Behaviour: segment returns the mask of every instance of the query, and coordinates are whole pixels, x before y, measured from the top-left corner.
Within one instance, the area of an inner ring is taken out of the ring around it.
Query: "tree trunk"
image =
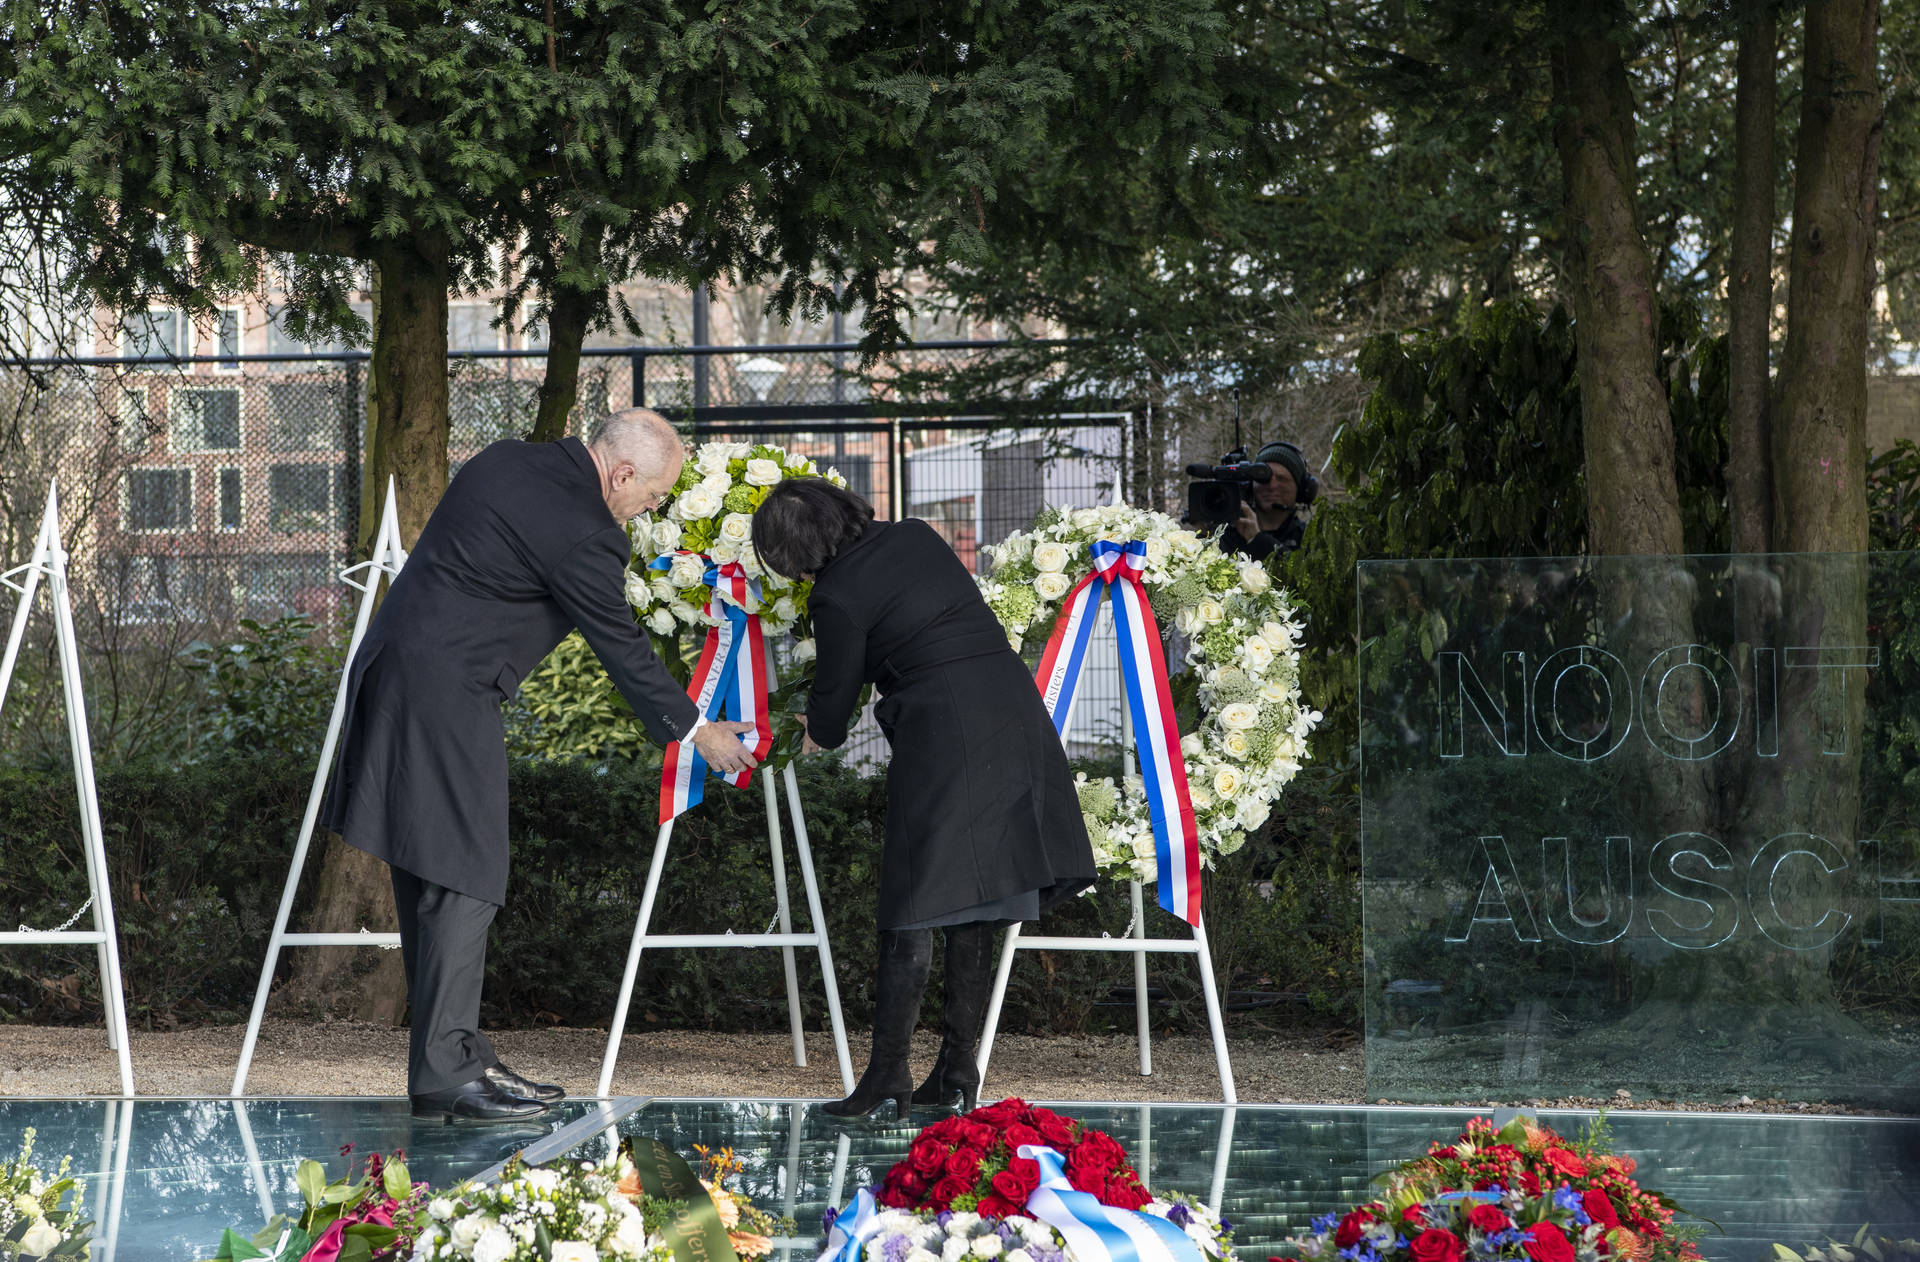
[[[1773,411],[1773,546],[1778,552],[1862,554],[1868,548],[1865,427],[1867,357],[1873,288],[1882,97],[1877,75],[1878,0],[1815,0],[1805,12],[1804,92],[1796,155],[1787,326]],[[1830,840],[1850,864],[1856,855],[1865,690],[1862,670],[1799,670],[1792,688],[1781,685],[1780,752],[1771,801],[1753,803],[1756,829],[1771,815]],[[1829,651],[1869,644],[1865,559],[1782,562],[1780,648],[1821,646]],[[1776,900],[1792,917],[1826,905],[1821,889],[1775,889]],[[1801,951],[1801,968],[1817,968],[1824,982],[1829,950]],[[1824,1024],[1836,1038],[1850,1031],[1835,1013]]]
[[[540,388],[537,416],[530,437],[532,441],[554,441],[565,436],[577,398],[580,353],[595,296],[563,285],[557,285],[551,294],[547,319],[548,344],[544,379]]]
[[[362,521],[363,545],[370,550],[391,475],[397,490],[397,516],[404,543],[411,547],[446,487],[448,462],[447,294],[450,277],[449,252],[444,239],[422,233],[408,245],[383,249],[374,261],[377,287]],[[298,953],[287,998],[296,1005],[360,1019],[400,1023],[405,1012],[406,986],[399,952],[311,947]],[[331,837],[321,866],[312,930],[322,932],[352,932],[362,928],[390,931],[397,927],[387,865]]]
[[[1610,36],[1618,7],[1585,0],[1550,0],[1548,8],[1562,37],[1552,53],[1556,145],[1561,161],[1568,232],[1568,267],[1575,317],[1591,551],[1601,555],[1662,555],[1682,552],[1683,540],[1671,420],[1666,397],[1657,375],[1656,308],[1650,260],[1636,220],[1634,106],[1621,49]]]
[[[381,449],[383,432],[380,425],[379,376],[369,363],[365,389],[366,395],[361,450],[361,489],[355,561],[369,560],[377,535],[387,493],[383,478],[376,480],[375,470],[388,467]],[[371,308],[370,320],[377,355],[382,304],[380,264],[376,261],[369,264]]]
[[[1769,423],[1770,367],[1769,350],[1772,289],[1771,264],[1775,209],[1776,24],[1772,0],[1742,0],[1735,105],[1734,217],[1731,248],[1728,313],[1730,458],[1727,481],[1734,553],[1759,554],[1771,551],[1772,494]]]

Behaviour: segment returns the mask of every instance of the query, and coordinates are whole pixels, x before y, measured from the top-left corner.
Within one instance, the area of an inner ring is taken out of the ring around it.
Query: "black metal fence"
[[[50,480],[58,477],[97,741],[112,754],[163,748],[175,717],[156,699],[175,694],[182,649],[229,636],[241,618],[268,620],[293,611],[324,619],[343,609],[351,592],[339,579],[358,535],[366,405],[366,355],[349,353],[149,359],[123,357],[0,366],[0,556],[25,560]],[[895,398],[886,383],[893,368],[994,353],[995,343],[929,343],[877,372],[858,374],[854,345],[600,348],[584,353],[573,429],[582,433],[604,411],[643,402],[681,424],[694,443],[720,437],[772,442],[839,469],[884,517],[928,519],[975,570],[985,567],[983,547],[1026,525],[1043,508],[1108,502],[1125,466],[1127,427],[1110,411],[1018,424],[991,405],[943,406]],[[449,357],[452,469],[479,449],[530,429],[543,365],[538,352],[472,352]],[[0,733],[10,756],[36,741],[58,746],[50,644],[36,632]],[[862,740],[867,754],[879,756],[877,735]]]

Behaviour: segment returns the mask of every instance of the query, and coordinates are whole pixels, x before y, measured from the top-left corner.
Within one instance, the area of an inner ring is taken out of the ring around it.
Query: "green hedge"
[[[250,1001],[312,775],[310,762],[278,754],[223,753],[192,765],[103,768],[99,781],[131,1018],[142,1029],[241,1020]],[[657,829],[657,770],[529,759],[512,765],[513,885],[490,948],[486,1020],[499,1025],[603,1024],[610,1016]],[[1208,925],[1219,977],[1247,1010],[1234,1019],[1357,1021],[1359,957],[1357,860],[1351,803],[1305,774],[1257,841],[1225,861],[1206,886]],[[821,757],[800,763],[801,789],[848,1019],[863,1024],[871,1012],[875,870],[885,810],[884,783]],[[677,826],[653,921],[657,932],[760,931],[775,910],[759,784],[746,793],[717,788]],[[61,772],[0,769],[0,922],[50,928],[70,916],[85,898],[73,784]],[[777,951],[648,951],[630,1027],[783,1028],[784,983]],[[1131,984],[1131,957],[1050,953],[1022,959],[1013,976],[1003,1028],[1062,1032],[1132,1027],[1131,1009],[1115,989]],[[97,1021],[100,1010],[92,951],[85,948],[0,948],[0,1020]],[[1191,964],[1181,957],[1156,957],[1149,970],[1163,1027],[1201,1029],[1205,1020]],[[1038,932],[1121,934],[1128,922],[1126,889],[1117,886],[1057,910]],[[812,1025],[823,1012],[818,965],[805,951],[799,965]],[[807,925],[805,897],[788,841],[789,877],[796,925]],[[1176,928],[1165,916],[1149,910],[1151,931]]]

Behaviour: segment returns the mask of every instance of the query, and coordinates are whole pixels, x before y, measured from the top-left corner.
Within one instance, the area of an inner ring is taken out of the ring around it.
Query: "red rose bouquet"
[[[1018,1215],[1041,1180],[1038,1164],[1017,1154],[1022,1145],[1045,1145],[1060,1152],[1071,1185],[1119,1209],[1138,1210],[1152,1200],[1120,1145],[1108,1135],[1046,1109],[1012,1098],[940,1121],[919,1133],[905,1158],[890,1169],[875,1192],[876,1200],[885,1207],[910,1210],[973,1212],[990,1219]]]
[[[1352,1262],[1461,1262],[1465,1259],[1515,1259],[1524,1262],[1575,1262],[1578,1257],[1616,1258],[1626,1262],[1700,1262],[1693,1229],[1675,1229],[1672,1218],[1679,1208],[1666,1196],[1642,1188],[1634,1181],[1635,1160],[1607,1153],[1604,1117],[1593,1124],[1575,1144],[1524,1116],[1497,1130],[1487,1119],[1475,1118],[1454,1142],[1432,1144],[1426,1156],[1404,1164],[1385,1176],[1383,1195],[1344,1214],[1322,1215],[1308,1237],[1291,1242],[1303,1258],[1345,1258]]]

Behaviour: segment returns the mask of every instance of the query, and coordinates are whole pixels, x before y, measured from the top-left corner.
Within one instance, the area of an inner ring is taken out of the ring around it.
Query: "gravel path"
[[[995,1042],[988,1095],[1076,1101],[1215,1102],[1220,1096],[1210,1043],[1195,1037],[1158,1037],[1153,1044],[1154,1075],[1142,1078],[1131,1036],[1053,1037],[1003,1035]],[[808,1068],[795,1068],[789,1034],[722,1034],[674,1029],[626,1036],[613,1086],[614,1094],[708,1097],[833,1098],[841,1094],[829,1035],[807,1034]],[[405,1090],[406,1030],[349,1022],[306,1023],[269,1018],[263,1030],[247,1088],[252,1095],[399,1095]],[[1241,1103],[1379,1104],[1364,1097],[1364,1056],[1359,1040],[1346,1032],[1319,1030],[1235,1039],[1230,1048]],[[115,1092],[118,1072],[100,1029],[0,1025],[0,1096],[66,1097]],[[244,1030],[240,1025],[133,1035],[132,1054],[137,1091],[150,1096],[224,1096],[229,1090]],[[606,1036],[602,1030],[558,1028],[501,1032],[492,1036],[502,1057],[520,1071],[585,1095],[595,1087]],[[1867,1113],[1876,1111],[1744,1097],[1701,1101],[1639,1100],[1618,1092],[1613,1098],[1478,1100],[1471,1105],[1753,1112]],[[915,1066],[923,1072],[937,1050],[937,1037],[923,1030],[916,1044]],[[865,1063],[866,1034],[851,1033],[855,1071]]]
[[[822,1031],[807,1034],[808,1068],[794,1067],[790,1034],[723,1034],[675,1030],[626,1035],[613,1086],[616,1094],[825,1098],[842,1095],[830,1036]],[[1142,1078],[1132,1037],[1046,1038],[1005,1034],[996,1041],[990,1071],[991,1092],[1039,1098],[1162,1101],[1220,1099],[1210,1042],[1192,1037],[1158,1037],[1153,1044],[1154,1076]],[[247,1088],[254,1095],[382,1095],[403,1093],[408,1033],[391,1027],[342,1022],[315,1024],[268,1019],[262,1033]],[[1230,1046],[1240,1097],[1245,1102],[1359,1103],[1364,1087],[1358,1043],[1349,1036],[1317,1032],[1291,1037],[1237,1040]],[[99,1029],[0,1025],[0,1096],[69,1096],[116,1091],[118,1070]],[[219,1096],[228,1093],[244,1030],[233,1026],[133,1035],[132,1056],[137,1089],[142,1095]],[[498,1053],[518,1071],[588,1094],[595,1086],[607,1036],[603,1030],[558,1028],[494,1033]],[[937,1053],[937,1035],[924,1031],[916,1047],[915,1065],[924,1070]],[[865,1061],[865,1033],[850,1032],[856,1074]]]

